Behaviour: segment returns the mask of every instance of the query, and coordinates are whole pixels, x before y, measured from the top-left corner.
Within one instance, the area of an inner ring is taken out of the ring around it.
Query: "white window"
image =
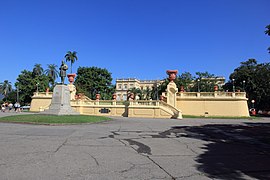
[[[118,84],[118,89],[122,89],[122,84]]]

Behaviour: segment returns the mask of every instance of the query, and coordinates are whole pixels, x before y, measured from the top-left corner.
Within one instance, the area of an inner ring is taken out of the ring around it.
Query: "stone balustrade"
[[[217,92],[181,92],[177,93],[177,98],[235,98],[246,99],[246,93],[244,92],[221,92],[215,91]],[[166,94],[165,95],[166,97]]]

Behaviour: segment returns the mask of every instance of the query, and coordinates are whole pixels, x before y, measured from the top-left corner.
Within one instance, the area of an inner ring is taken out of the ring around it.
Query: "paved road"
[[[0,179],[25,180],[35,180],[92,179],[112,180],[131,179],[190,179],[194,180],[215,179],[270,179],[270,173],[270,119],[250,120],[186,119],[182,120],[162,119],[118,118],[113,118],[115,120],[103,123],[80,125],[56,126],[34,125],[0,123]]]

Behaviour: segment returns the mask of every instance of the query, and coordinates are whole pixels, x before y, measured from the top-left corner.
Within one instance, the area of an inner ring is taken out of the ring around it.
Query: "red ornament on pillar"
[[[166,72],[169,76],[169,78],[167,78],[171,81],[169,82],[173,82],[176,78],[176,74],[178,73],[178,70],[167,70]]]
[[[74,82],[76,75],[75,73],[71,74],[67,74],[68,80],[70,83],[71,84]]]

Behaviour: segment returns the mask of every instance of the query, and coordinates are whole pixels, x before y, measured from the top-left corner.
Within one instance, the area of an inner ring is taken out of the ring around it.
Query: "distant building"
[[[151,90],[155,87],[159,86],[163,81],[164,80],[139,80],[135,78],[126,78],[122,79],[116,79],[116,90],[117,100],[127,100],[127,91],[133,88],[138,88],[142,90],[145,90],[149,88]]]
[[[225,83],[225,77],[217,76],[219,77],[205,78],[201,78],[201,81],[206,81],[207,82],[216,84],[219,88],[223,88],[222,87]]]

